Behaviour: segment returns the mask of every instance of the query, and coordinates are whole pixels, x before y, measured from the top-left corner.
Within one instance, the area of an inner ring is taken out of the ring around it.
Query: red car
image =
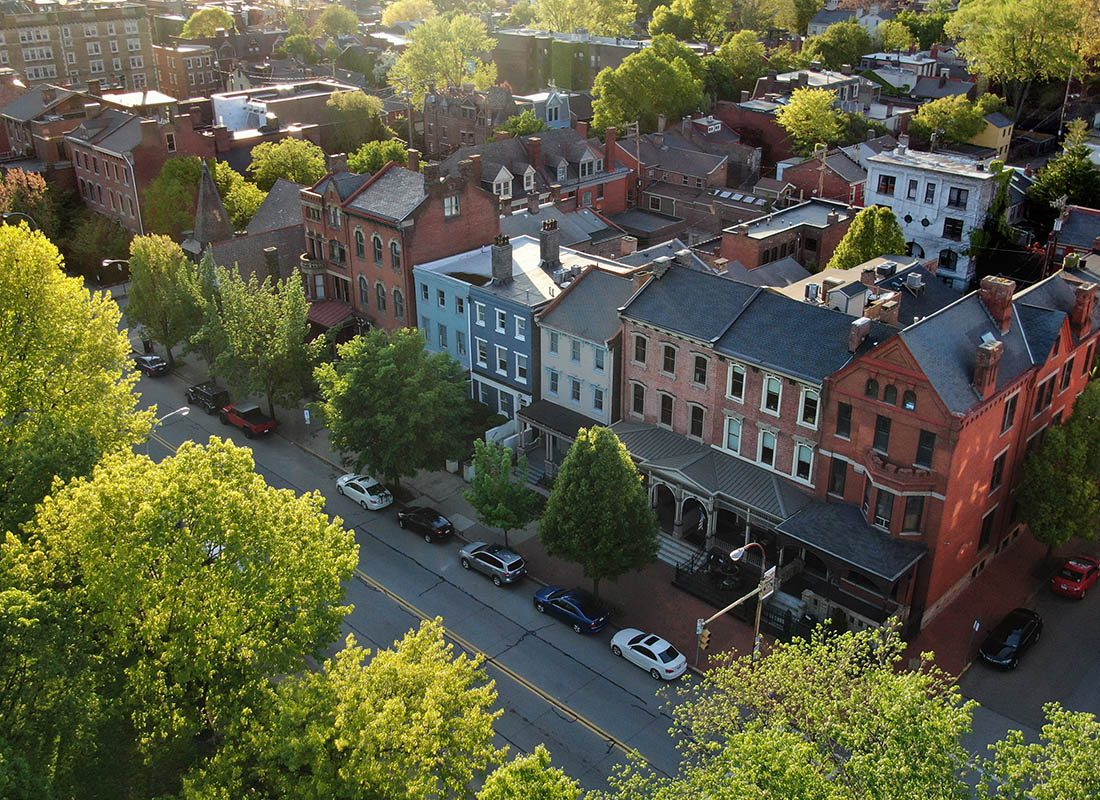
[[[231,404],[224,407],[219,414],[222,424],[232,425],[241,429],[247,438],[270,433],[275,430],[277,425],[276,421],[262,412],[256,404],[252,403],[245,404]]]
[[[1054,592],[1069,597],[1080,599],[1084,598],[1088,590],[1100,580],[1100,562],[1097,558],[1086,556],[1076,556],[1066,560],[1056,575],[1052,578],[1051,587]]]

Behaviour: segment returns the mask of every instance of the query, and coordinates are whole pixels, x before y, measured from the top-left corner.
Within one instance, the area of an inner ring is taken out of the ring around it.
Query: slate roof
[[[539,318],[542,325],[568,333],[591,342],[606,343],[620,331],[620,321],[616,313],[635,292],[635,284],[632,278],[614,275],[598,269],[589,269],[570,285],[553,305],[540,314]]]
[[[927,547],[917,542],[894,539],[888,533],[868,524],[859,508],[850,504],[833,504],[814,501],[805,505],[799,511],[776,527],[777,531],[837,558],[863,571],[892,582],[897,580],[925,555]]]
[[[685,250],[689,250],[687,257],[689,263],[676,262],[682,266],[701,271],[710,272],[710,268],[706,261],[690,250],[686,244],[677,237],[666,242],[654,245],[634,252],[630,254],[619,256],[614,260],[629,266],[642,267],[660,257],[676,258],[677,254]]]
[[[725,274],[728,278],[751,285],[763,287],[780,287],[787,286],[805,279],[812,275],[801,264],[790,255],[778,260],[750,270],[737,261],[731,262],[727,265]]]
[[[533,423],[543,429],[551,431],[572,441],[576,439],[579,430],[599,424],[597,420],[544,399],[539,399],[528,405],[518,409],[517,416]]]
[[[66,137],[72,137],[90,144],[95,144],[111,152],[120,154],[129,152],[141,141],[140,118],[132,114],[115,109],[107,108],[94,118],[85,120],[78,126],[68,133]]]
[[[696,485],[702,492],[723,497],[777,520],[785,519],[795,513],[809,502],[810,498],[792,482],[767,469],[660,427],[625,420],[612,424],[612,430],[617,434],[633,457],[646,469],[667,474],[674,474],[687,483]]]
[[[985,121],[994,126],[1000,128],[1006,128],[1011,126],[1014,124],[1012,120],[1002,113],[998,112],[992,112],[984,117]]]
[[[838,8],[833,10],[823,9],[815,14],[810,21],[811,24],[828,26],[855,18],[856,14],[856,9],[842,9]]]
[[[922,266],[918,265],[900,270],[892,276],[876,281],[876,285],[900,293],[899,324],[903,327],[907,327],[917,320],[934,314],[959,299],[959,294]],[[906,281],[910,272],[921,275],[923,285],[921,289],[915,290],[908,287]]]
[[[564,211],[552,203],[540,207],[538,213],[532,214],[526,209],[502,217],[500,223],[500,232],[511,237],[523,235],[538,236],[543,222],[548,219],[557,219],[560,234],[560,245],[565,246],[575,246],[602,241],[622,235],[622,231],[588,208],[583,208],[576,211]]]
[[[367,182],[372,177],[368,174],[360,174],[344,171],[328,174],[310,189],[312,191],[322,195],[329,191],[330,187],[334,187],[341,200],[345,200],[353,194]]]
[[[1071,270],[1059,273],[1017,294],[1017,305],[1020,309],[1025,320],[1024,324],[1029,333],[1029,340],[1038,342],[1037,346],[1032,348],[1044,354],[1049,352],[1050,346],[1046,342],[1053,344],[1053,337],[1061,326],[1061,320],[1049,316],[1042,318],[1033,312],[1038,309],[1045,309],[1057,314],[1063,315],[1075,305],[1075,292],[1078,282],[1100,282],[1100,276],[1085,270]],[[1094,306],[1091,330],[1100,329],[1100,303]]]
[[[680,218],[651,212],[644,209],[634,208],[610,216],[609,219],[615,224],[629,231],[645,237],[676,226],[684,221]]]
[[[640,149],[641,162],[647,167],[655,167],[659,169],[693,176],[704,177],[723,167],[728,161],[728,156],[704,152],[684,137],[670,133],[662,138],[662,134],[648,134],[641,136]],[[617,141],[623,150],[633,157],[636,152],[636,137],[627,137]]]
[[[423,174],[414,172],[392,162],[388,167],[377,173],[348,203],[347,208],[352,209],[394,221],[404,220],[416,210],[427,196]]]
[[[204,246],[214,242],[224,241],[233,238],[234,230],[229,215],[222,201],[217,187],[205,160],[201,167],[193,240]]]
[[[279,177],[269,191],[265,199],[246,228],[246,234],[252,234],[302,224],[302,215],[300,191],[305,187]]]
[[[40,85],[29,88],[26,93],[7,104],[0,110],[0,114],[21,122],[27,122],[41,116],[44,111],[63,102],[77,93],[63,88],[46,85]],[[55,99],[48,103],[43,101],[44,91],[52,88],[55,93]]]
[[[917,80],[911,92],[912,97],[937,99],[949,96],[965,95],[971,92],[976,86],[975,82],[953,78],[948,78],[941,84],[940,76],[920,76]]]
[[[649,324],[706,342],[717,341],[729,326],[731,321],[760,289],[682,266],[671,264],[662,276],[651,279],[621,312],[624,318]]]
[[[1067,205],[1065,209],[1065,216],[1060,222],[1057,238],[1058,245],[1068,245],[1087,250],[1091,250],[1095,239],[1100,236],[1100,210],[1074,205]]]
[[[247,276],[252,273],[262,276],[268,275],[268,271],[263,252],[266,247],[277,247],[279,278],[288,279],[299,264],[299,257],[305,248],[304,230],[303,226],[292,226],[239,237],[211,245],[210,249],[217,265],[231,267],[236,265],[243,276]]]

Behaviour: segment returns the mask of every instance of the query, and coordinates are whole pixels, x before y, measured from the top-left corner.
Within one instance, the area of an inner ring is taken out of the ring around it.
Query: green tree
[[[332,123],[334,137],[332,146],[339,152],[349,153],[366,142],[393,137],[393,132],[386,125],[383,119],[383,104],[381,99],[361,91],[350,91],[332,94],[326,104]]]
[[[358,18],[354,12],[338,4],[331,4],[326,6],[324,10],[319,17],[315,27],[318,36],[327,36],[333,38],[354,34],[358,32],[359,24]]]
[[[405,143],[397,139],[367,142],[354,152],[349,155],[348,162],[349,170],[361,174],[374,173],[387,163],[391,161],[404,165],[408,162],[408,151]]]
[[[187,332],[186,352],[198,352],[211,370],[215,366],[218,354],[227,348],[225,330],[222,323],[221,303],[218,288],[216,267],[212,253],[208,248],[197,264],[191,263],[180,274],[180,286],[184,294],[183,309],[184,328]]]
[[[811,61],[820,61],[827,69],[838,70],[845,65],[852,67],[859,64],[861,56],[873,50],[873,43],[870,35],[864,27],[854,20],[831,24],[822,34],[810,38],[804,49],[805,57]]]
[[[427,353],[422,333],[409,328],[390,333],[377,328],[338,347],[339,360],[320,365],[315,373],[322,397],[321,406],[330,431],[332,443],[337,449],[355,454],[357,469],[368,466],[398,486],[401,478],[413,476],[419,469],[440,468],[448,458],[460,458],[469,410],[466,373],[450,355]]]
[[[1100,207],[1100,168],[1091,161],[1091,152],[1087,145],[1088,125],[1082,120],[1074,120],[1069,123],[1066,137],[1063,143],[1063,151],[1040,170],[1028,193],[1031,215],[1042,230],[1049,231],[1057,213],[1056,206],[1064,197],[1066,203],[1095,208]]]
[[[387,27],[396,25],[403,22],[410,22],[426,20],[437,16],[437,10],[432,0],[396,0],[385,7],[382,17],[382,24]]]
[[[582,29],[594,34],[608,36],[628,36],[631,32],[638,12],[633,0],[537,0],[537,26],[543,29],[556,32],[575,32]]]
[[[224,9],[215,7],[207,7],[195,12],[188,18],[183,27],[180,36],[185,39],[205,38],[215,36],[220,29],[233,33],[236,29],[235,21],[232,15]]]
[[[683,58],[663,59],[654,45],[629,56],[616,68],[606,68],[597,75],[593,90],[594,128],[601,131],[610,126],[620,126],[638,120],[644,132],[656,130],[658,115],[664,114],[667,119],[678,120],[699,108],[702,103],[703,80],[692,73],[691,65]]]
[[[255,146],[252,151],[252,162],[249,169],[257,186],[264,191],[269,191],[278,178],[309,186],[320,180],[326,174],[325,153],[320,147],[304,139],[287,138],[277,142],[265,142]]]
[[[105,271],[102,265],[103,260],[127,259],[132,234],[115,221],[82,206],[76,210],[69,222],[70,231],[61,240],[59,244],[65,256],[65,265],[68,273],[81,275],[100,284],[107,279],[109,271]],[[125,274],[120,271],[119,278]]]
[[[1079,57],[1073,46],[1084,24],[1081,5],[1073,0],[970,0],[960,5],[946,26],[946,35],[958,41],[958,49],[966,57],[970,69],[1004,85],[1014,121],[1019,119],[1033,82],[1065,78],[1073,67],[1079,65]]]
[[[562,557],[580,564],[586,577],[592,579],[594,593],[598,595],[601,579],[615,580],[626,572],[649,565],[657,555],[657,521],[638,470],[625,446],[609,428],[597,427],[580,430],[561,467],[540,524],[540,538],[548,554]]]
[[[488,443],[479,438],[475,442],[474,468],[475,472],[470,488],[463,495],[478,513],[480,521],[486,526],[501,528],[507,547],[509,531],[522,528],[537,518],[539,496],[527,487],[527,465],[525,457],[520,455],[514,469],[512,449],[498,443]]]
[[[216,272],[220,306],[220,319],[226,348],[216,357],[215,371],[244,394],[261,394],[267,399],[270,416],[275,417],[275,404],[290,408],[296,407],[310,388],[313,365],[319,354],[320,342],[309,342],[308,303],[301,278],[296,272],[284,281],[266,277],[262,282],[253,273],[246,281],[236,269],[219,268]]]
[[[487,777],[481,790],[477,793],[476,800],[580,800],[581,790],[577,783],[558,768],[551,767],[551,757],[544,745],[538,744],[532,754],[518,757],[499,767]]]
[[[473,778],[502,761],[506,752],[495,747],[493,724],[504,712],[491,710],[497,696],[495,684],[485,676],[481,657],[455,656],[453,645],[447,643],[441,618],[407,633],[392,649],[379,651],[373,658],[349,636],[345,647],[316,672],[307,671],[279,683],[272,691],[273,699],[243,723],[242,733],[224,746],[207,768],[184,782],[186,800],[222,800],[229,797],[260,796],[274,800],[297,800],[301,798],[372,798],[376,800],[402,800],[467,796]]]
[[[1100,723],[1092,713],[1067,711],[1057,702],[1044,704],[1046,721],[1040,732],[1039,741],[1029,743],[1021,730],[1010,730],[1005,738],[990,746],[995,755],[984,762],[980,791],[990,800],[1004,800],[1008,798],[1028,798],[1032,800],[1059,800],[1063,798],[1100,796]]]
[[[886,206],[872,206],[863,209],[856,215],[827,265],[828,269],[849,269],[864,263],[870,259],[889,254],[904,254],[907,248],[903,232],[893,211]]]
[[[163,235],[136,236],[131,243],[130,258],[131,284],[126,309],[126,315],[131,324],[141,325],[151,340],[159,343],[165,347],[169,365],[175,365],[173,348],[187,339],[188,332],[186,322],[186,294],[181,283],[181,274],[190,261],[178,243]]]
[[[769,68],[765,48],[755,31],[741,31],[732,35],[718,50],[717,57],[730,68],[732,79],[731,96],[739,98],[741,91],[753,91],[758,79],[766,75]]]
[[[201,160],[194,156],[177,156],[166,161],[157,176],[144,191],[144,200],[141,210],[145,230],[150,233],[165,235],[177,240],[181,240],[183,231],[194,228],[194,216],[202,164]]]
[[[422,102],[428,86],[455,87],[471,81],[480,89],[493,85],[496,80],[496,65],[484,57],[496,46],[482,21],[468,14],[459,13],[449,17],[441,16],[427,20],[416,27],[409,35],[409,44],[390,70],[389,76],[392,84],[409,88],[416,103]]]
[[[921,105],[911,122],[910,132],[915,138],[925,141],[930,141],[933,134],[940,134],[946,141],[957,142],[966,142],[984,130],[986,123],[984,117],[986,112],[981,104],[972,102],[962,94],[940,98]]]
[[[224,197],[224,204],[233,224],[235,230],[244,230],[265,200],[267,193],[260,189],[254,184],[243,180],[232,188]]]
[[[546,130],[546,123],[541,119],[531,110],[527,109],[519,114],[511,116],[505,120],[502,129],[514,136],[526,136]]]
[[[773,50],[768,53],[768,68],[781,74],[805,68],[810,63],[803,52],[794,52],[789,45],[784,45]]]
[[[674,35],[678,38],[706,42],[720,42],[726,34],[728,23],[728,10],[713,0],[673,0],[670,6],[659,6],[655,9],[649,29],[651,36],[666,33]]]
[[[803,155],[810,155],[818,144],[832,145],[841,140],[843,133],[842,122],[839,112],[835,107],[836,95],[832,90],[823,89],[799,88],[794,91],[788,104],[779,109],[776,115],[777,121],[792,139],[796,151]]]
[[[13,212],[31,217],[37,227],[49,238],[56,239],[61,232],[56,207],[56,199],[41,174],[16,168],[5,171],[0,187],[0,212]],[[18,222],[20,218],[15,217],[12,222]]]
[[[319,57],[317,46],[312,38],[308,34],[292,34],[286,37],[282,44],[282,48],[285,53],[303,63],[312,65],[318,63]]]
[[[535,0],[517,0],[510,8],[509,15],[505,21],[504,27],[509,28],[526,28],[534,26],[537,19],[538,14]]]
[[[911,10],[905,10],[898,13],[894,21],[904,24],[908,28],[922,50],[928,50],[935,44],[947,41],[945,27],[951,15],[945,12],[928,11],[919,13]]]
[[[128,449],[142,440],[151,422],[151,412],[136,412],[136,376],[130,373],[128,337],[118,329],[122,314],[109,295],[88,293],[81,280],[64,276],[57,248],[39,232],[32,232],[25,226],[0,226],[0,345],[0,531],[17,531],[49,490],[55,477],[62,481],[87,474],[104,453]]]
[[[825,5],[824,0],[773,0],[771,5],[776,26],[782,28],[795,35],[805,35],[809,22]]]
[[[651,36],[664,35],[670,35],[679,40],[688,41],[693,40],[693,22],[680,11],[673,9],[671,5],[660,5],[655,8],[647,30]]]
[[[885,20],[879,24],[876,34],[880,49],[884,51],[907,51],[912,47],[917,45],[917,39],[910,27],[903,22],[895,20]]]

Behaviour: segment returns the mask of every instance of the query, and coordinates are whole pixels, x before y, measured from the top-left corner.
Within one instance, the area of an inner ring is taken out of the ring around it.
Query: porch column
[[[713,497],[711,498],[706,506],[707,516],[707,525],[704,545],[704,549],[708,550],[713,546],[716,534],[717,520],[717,505]]]

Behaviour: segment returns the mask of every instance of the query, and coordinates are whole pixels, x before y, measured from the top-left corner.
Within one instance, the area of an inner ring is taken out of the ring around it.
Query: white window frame
[[[777,456],[778,444],[778,435],[773,431],[764,429],[760,431],[758,438],[758,448],[756,462],[771,469],[775,469],[775,460]],[[762,461],[763,446],[766,435],[772,437],[772,461],[769,463]]]
[[[556,331],[549,331],[548,342],[548,352],[555,355],[559,354],[560,348],[560,334]]]
[[[747,379],[747,371],[744,366],[736,363],[730,362],[727,375],[726,398],[739,403],[744,403],[744,396]],[[741,391],[740,395],[732,395],[733,375],[738,373],[741,377]]]
[[[502,334],[506,333],[507,325],[507,314],[504,310],[496,309],[495,320],[495,332]]]
[[[579,379],[571,376],[569,379],[570,381],[570,401],[579,404],[582,402],[583,392],[583,384]]]
[[[596,385],[593,389],[593,408],[594,410],[602,413],[605,409],[605,393],[603,388]]]
[[[515,380],[520,383],[527,384],[528,380],[527,376],[528,366],[528,360],[526,355],[518,353],[515,353],[515,365],[516,375]]]
[[[526,319],[518,315],[514,315],[514,322],[515,338],[519,341],[526,341],[526,329],[527,331]]]
[[[478,367],[488,368],[488,344],[487,340],[475,336],[475,362]]]
[[[561,373],[557,370],[553,369],[548,369],[547,392],[553,396],[559,396],[560,392],[560,377]]]
[[[806,442],[796,442],[793,452],[791,473],[795,480],[809,484],[812,483],[815,458],[815,454],[813,446]],[[799,454],[804,450],[809,452],[808,473],[805,478],[798,476]]]
[[[820,422],[821,410],[820,391],[807,387],[803,387],[801,391],[798,422],[798,425],[815,430],[817,430]],[[813,395],[817,403],[814,422],[810,423],[805,421],[806,400],[809,395]]]
[[[743,420],[741,417],[726,415],[723,432],[722,448],[728,452],[740,456],[743,433],[744,429]],[[730,435],[734,427],[736,427],[737,448],[730,448]]]
[[[594,350],[593,355],[594,371],[603,373],[606,369],[606,350],[602,347],[595,347]]]
[[[486,327],[486,308],[485,304],[479,301],[475,301],[474,305],[475,311],[475,324],[482,327]]]
[[[508,376],[508,350],[505,346],[499,345],[495,345],[495,352],[496,360],[495,367],[497,374]]]
[[[781,378],[777,376],[765,373],[762,383],[761,392],[760,410],[764,413],[779,418],[782,406],[782,398],[783,382]],[[772,410],[767,407],[768,389],[770,381],[775,381],[778,388],[776,393],[777,397],[776,410]]]

